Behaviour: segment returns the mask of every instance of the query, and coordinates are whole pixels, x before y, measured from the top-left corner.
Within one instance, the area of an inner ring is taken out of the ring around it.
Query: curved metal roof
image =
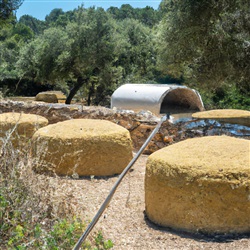
[[[185,86],[178,85],[174,84],[133,84],[125,84],[119,87],[113,94],[111,98],[111,108],[115,107],[119,109],[124,109],[138,111],[143,110],[147,110],[157,115],[161,113],[172,110],[178,107],[182,107],[187,109],[198,110],[204,110],[204,106],[200,96],[198,92]]]

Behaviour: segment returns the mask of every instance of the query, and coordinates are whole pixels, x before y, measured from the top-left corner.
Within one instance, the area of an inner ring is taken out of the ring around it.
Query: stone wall
[[[72,119],[82,118],[91,119],[102,119],[111,121],[129,130],[133,143],[134,150],[137,151],[143,144],[156,125],[160,117],[156,117],[148,112],[144,112],[136,113],[132,111],[117,110],[101,107],[89,107],[78,105],[51,104],[36,102],[22,102],[18,101],[2,100],[0,103],[0,113],[9,112],[22,112],[28,114],[35,114],[43,116],[47,118],[50,124],[57,123],[57,122]],[[167,121],[164,122],[159,131],[144,151],[145,154],[151,154],[157,150],[173,143],[184,139],[188,137],[202,136],[197,132],[184,132],[180,124],[175,126]]]

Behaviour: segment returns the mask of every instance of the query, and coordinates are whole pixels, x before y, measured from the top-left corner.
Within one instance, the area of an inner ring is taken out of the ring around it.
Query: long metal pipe
[[[82,235],[74,247],[73,250],[79,250],[82,244],[98,221],[103,212],[110,202],[116,190],[123,179],[127,173],[131,168],[133,165],[137,160],[144,150],[148,144],[161,127],[162,123],[168,119],[170,115],[165,115],[164,117],[163,115],[155,128],[134,157],[120,175],[107,197],[98,211],[95,216]]]

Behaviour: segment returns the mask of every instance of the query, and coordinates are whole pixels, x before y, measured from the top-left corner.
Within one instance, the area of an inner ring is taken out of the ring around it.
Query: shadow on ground
[[[144,210],[144,215],[145,223],[151,228],[159,231],[168,233],[175,234],[183,238],[192,239],[201,242],[207,242],[224,243],[228,243],[232,242],[236,240],[245,239],[249,239],[250,237],[250,232],[245,234],[208,234],[200,232],[194,233],[182,231],[167,227],[163,227],[156,224],[149,220]]]

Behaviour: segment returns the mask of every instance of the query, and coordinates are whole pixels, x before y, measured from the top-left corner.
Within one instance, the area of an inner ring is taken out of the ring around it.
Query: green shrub
[[[204,105],[207,110],[216,109],[238,109],[249,110],[250,102],[250,100],[248,92],[241,91],[239,87],[237,85],[233,84],[229,85],[230,84],[226,84],[224,85],[211,90],[207,89],[197,88],[201,96],[204,103]]]

